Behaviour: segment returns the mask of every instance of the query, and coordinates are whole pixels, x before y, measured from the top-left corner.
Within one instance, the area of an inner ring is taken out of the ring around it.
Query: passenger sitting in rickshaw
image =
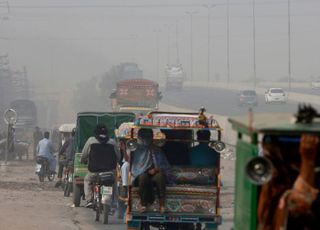
[[[199,142],[199,144],[190,149],[189,155],[190,163],[192,166],[211,167],[215,167],[215,168],[219,167],[219,161],[220,157],[219,153],[214,150],[214,149],[209,147],[209,143],[211,134],[209,130],[198,130],[197,133],[197,139]]]
[[[154,202],[155,198],[154,189],[154,184],[157,189],[157,195],[159,199],[159,212],[164,214],[165,210],[166,182],[166,174],[170,166],[168,162],[166,157],[161,149],[153,145],[153,131],[150,129],[140,129],[138,132],[138,145],[136,150],[131,153],[132,161],[132,169],[131,167],[132,179],[133,185],[139,187],[139,194],[141,201],[141,212],[148,211],[148,207]]]

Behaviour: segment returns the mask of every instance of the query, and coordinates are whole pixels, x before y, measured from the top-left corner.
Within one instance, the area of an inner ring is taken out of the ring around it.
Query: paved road
[[[307,94],[314,95],[319,95],[320,97],[320,89],[317,90],[309,88],[294,88],[296,89],[292,89],[292,92]]]
[[[245,115],[248,111],[248,107],[246,106],[241,107],[237,105],[237,100],[238,98],[237,91],[221,89],[215,89],[195,87],[186,87],[181,91],[167,91],[163,90],[163,102],[166,104],[174,105],[179,107],[191,109],[198,110],[202,105],[206,107],[207,111],[211,113],[228,116],[234,116]],[[282,113],[284,112],[295,113],[297,109],[297,102],[289,102],[286,104],[265,104],[264,97],[262,96],[258,96],[258,101],[259,105],[253,108],[254,112],[262,113],[267,112],[273,113],[274,112]],[[316,107],[320,112],[320,106]],[[303,89],[296,89],[299,90]]]

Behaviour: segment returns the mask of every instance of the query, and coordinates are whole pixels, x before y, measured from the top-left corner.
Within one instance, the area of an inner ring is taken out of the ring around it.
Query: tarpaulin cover
[[[102,123],[106,125],[108,129],[109,136],[113,138],[114,136],[114,130],[118,128],[123,122],[127,122],[135,120],[135,114],[131,113],[117,112],[83,112],[78,114],[77,118],[76,139],[76,151],[81,153],[82,148],[89,137],[94,136],[94,132],[95,128],[98,123]]]

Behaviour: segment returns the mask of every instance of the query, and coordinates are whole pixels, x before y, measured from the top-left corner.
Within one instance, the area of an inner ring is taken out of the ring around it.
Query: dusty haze
[[[9,11],[5,3],[1,3],[0,45],[2,53],[8,53],[10,58],[10,67],[15,68],[26,66],[36,97],[50,97],[57,92],[73,90],[76,83],[104,73],[113,65],[128,61],[137,62],[147,78],[160,80],[163,75],[163,68],[168,62],[174,63],[176,59],[176,28],[178,28],[179,59],[190,77],[190,17],[186,12],[195,11],[193,18],[193,44],[194,80],[204,81],[207,77],[207,9],[202,5],[209,1],[185,0],[156,1],[152,0],[124,0],[120,1],[84,0],[40,0],[9,0]],[[287,58],[287,0],[256,0],[256,32],[257,74],[258,78],[275,80],[288,75]],[[318,62],[320,58],[320,28],[319,24],[320,14],[320,2],[315,0],[291,0],[292,44],[292,78],[309,80],[310,76],[319,76],[320,66]],[[239,80],[253,78],[252,26],[252,1],[244,0],[230,0],[230,46],[231,80]],[[211,71],[212,79],[218,75],[221,81],[226,81],[226,56],[227,0],[213,0],[209,2],[217,5],[211,9]],[[159,73],[160,79],[156,79],[157,61],[156,53],[157,47],[157,36],[159,40]]]

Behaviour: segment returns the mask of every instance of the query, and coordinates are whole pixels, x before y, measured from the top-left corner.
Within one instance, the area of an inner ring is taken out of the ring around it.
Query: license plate
[[[105,195],[112,195],[112,192],[113,188],[108,186],[103,186],[102,189],[102,194]]]

